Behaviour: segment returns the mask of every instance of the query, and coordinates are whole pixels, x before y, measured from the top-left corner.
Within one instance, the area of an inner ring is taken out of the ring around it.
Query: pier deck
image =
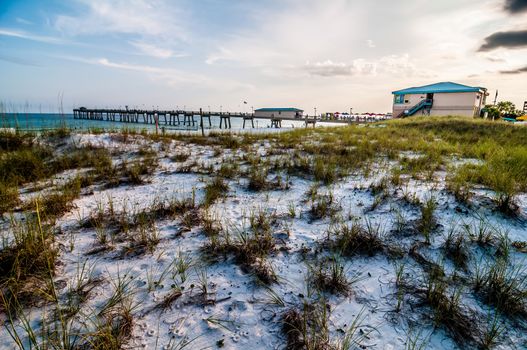
[[[243,129],[246,121],[251,121],[250,125],[254,129],[254,119],[271,120],[271,127],[281,128],[282,121],[286,120],[304,122],[306,126],[310,124],[314,125],[318,122],[323,122],[348,123],[345,121],[327,121],[308,116],[303,118],[273,117],[256,116],[252,113],[214,112],[173,110],[150,110],[128,109],[90,109],[83,107],[73,110],[74,119],[79,119],[105,121],[113,122],[130,123],[149,124],[161,126],[183,126],[194,127],[199,126],[203,128],[207,122],[209,128],[212,127],[211,117],[218,117],[220,121],[219,128],[231,128],[231,118],[243,118]]]
[[[200,127],[205,122],[210,127],[212,127],[211,117],[218,117],[220,121],[219,128],[232,128],[231,118],[239,118],[243,119],[243,129],[246,121],[251,121],[251,125],[254,129],[254,119],[266,119],[271,120],[272,126],[278,128],[282,126],[281,121],[286,120],[306,122],[306,124],[315,124],[318,119],[311,117],[304,118],[270,117],[256,116],[252,113],[214,112],[197,111],[167,110],[151,110],[129,109],[91,109],[82,107],[73,110],[73,119],[79,119],[94,120],[115,122],[128,123],[150,124],[162,126],[196,126],[197,122],[196,118],[199,118]]]

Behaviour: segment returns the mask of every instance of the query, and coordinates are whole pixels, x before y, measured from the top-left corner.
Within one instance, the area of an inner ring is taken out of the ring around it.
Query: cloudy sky
[[[495,90],[499,89],[499,100],[511,100],[520,106],[527,97],[527,0],[178,0],[0,0],[0,99],[8,109],[41,109],[45,112],[57,109],[59,96],[63,96],[65,109],[75,106],[136,106],[195,109],[200,108],[243,110],[251,107],[292,106],[302,108],[311,113],[314,107],[319,111],[365,111],[385,112],[391,109],[391,91],[407,87],[447,81],[487,87],[493,100]]]

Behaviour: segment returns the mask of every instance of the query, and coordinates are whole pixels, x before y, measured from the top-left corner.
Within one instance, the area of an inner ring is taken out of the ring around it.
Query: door
[[[433,100],[433,98],[434,94],[432,93],[427,93],[426,98],[428,100]]]

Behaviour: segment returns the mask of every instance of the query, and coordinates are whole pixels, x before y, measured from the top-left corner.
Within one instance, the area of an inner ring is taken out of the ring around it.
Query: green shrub
[[[19,203],[19,195],[17,187],[8,185],[9,184],[0,183],[0,215],[6,212],[12,211],[15,206]]]
[[[0,151],[16,151],[25,148],[32,146],[33,140],[32,142],[33,135],[29,134],[15,133],[7,131],[0,131]]]
[[[7,183],[24,183],[41,179],[47,176],[48,172],[45,162],[51,155],[50,151],[42,148],[32,148],[32,149],[10,152],[4,155],[0,160],[0,182]]]

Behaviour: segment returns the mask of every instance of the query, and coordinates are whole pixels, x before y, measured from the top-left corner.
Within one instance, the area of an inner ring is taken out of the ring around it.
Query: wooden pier
[[[168,110],[149,110],[127,109],[90,109],[82,107],[73,110],[74,119],[78,119],[139,124],[149,124],[161,127],[168,126],[194,128],[198,127],[205,128],[204,122],[208,121],[208,128],[212,128],[211,116],[218,117],[220,121],[219,128],[232,129],[231,118],[243,118],[243,129],[245,129],[246,121],[251,121],[251,127],[254,128],[254,119],[267,119],[271,121],[271,127],[278,128],[282,128],[282,121],[285,120],[304,122],[306,127],[312,123],[314,127],[318,119],[310,117],[298,118],[274,117],[257,117],[252,113],[212,112],[205,112],[201,109],[198,111]],[[196,118],[199,118],[199,125],[197,125],[198,121]]]

